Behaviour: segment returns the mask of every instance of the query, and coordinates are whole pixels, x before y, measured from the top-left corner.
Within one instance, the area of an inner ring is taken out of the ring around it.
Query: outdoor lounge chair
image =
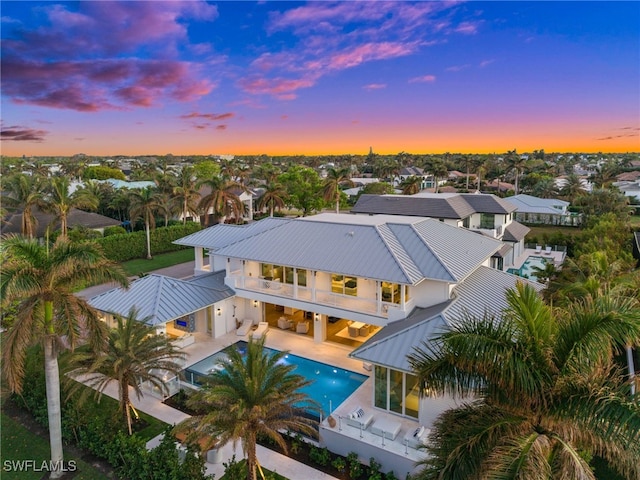
[[[374,418],[372,413],[366,412],[362,407],[358,407],[345,417],[344,417],[347,424],[356,428],[362,428],[362,430],[367,429],[372,422]]]
[[[546,246],[545,249],[544,254],[546,255],[550,255],[552,250],[552,247],[550,246]]]
[[[257,329],[251,332],[250,331],[250,336],[255,339],[258,339],[265,335],[268,330],[269,330],[269,326],[268,322],[259,322],[258,327]]]
[[[540,245],[536,245],[535,249],[535,253],[541,253],[542,249],[542,246]]]
[[[241,326],[237,329],[237,332],[236,332],[238,336],[243,336],[247,335],[253,324],[253,321],[250,319],[244,319],[242,322]]]
[[[425,444],[427,438],[431,430],[424,427],[425,426],[421,426],[414,429],[410,429],[405,435],[402,443],[412,448],[417,449]]]

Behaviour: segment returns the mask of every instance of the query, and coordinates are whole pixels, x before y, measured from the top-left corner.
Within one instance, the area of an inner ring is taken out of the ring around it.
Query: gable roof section
[[[501,198],[491,194],[485,194],[473,193],[471,194],[460,194],[462,198],[468,202],[475,211],[479,213],[496,214],[507,214],[517,210],[514,206]]]
[[[504,230],[503,241],[508,242],[518,242],[524,238],[530,232],[530,228],[516,221],[512,221]]]
[[[268,217],[262,220],[243,225],[223,224],[219,224],[199,231],[172,242],[179,245],[208,248],[215,251],[225,246],[263,232],[272,228],[276,228],[292,220],[290,219],[275,217]]]
[[[95,213],[72,208],[69,212],[67,219],[68,229],[80,225],[92,229],[102,228],[110,226],[121,226],[121,221]],[[38,238],[46,236],[47,227],[51,226],[52,231],[60,228],[60,223],[56,220],[54,215],[35,208],[33,212],[37,222],[37,228],[35,234]],[[21,233],[22,213],[14,213],[9,216],[6,222],[2,227],[2,234],[15,233]]]
[[[434,253],[453,275],[456,281],[460,281],[473,271],[483,262],[490,257],[502,247],[502,242],[468,230],[456,227],[434,220],[430,220],[415,224],[414,228],[426,242]]]
[[[426,278],[442,281],[457,282],[500,248],[501,243],[492,239],[430,219],[395,216],[357,216],[345,214],[321,214],[316,216],[296,219],[226,246],[216,251],[219,255],[261,262],[362,277],[405,284],[416,284]]]
[[[566,208],[571,203],[557,199],[544,199],[525,194],[520,194],[515,196],[505,198],[504,200],[514,206],[518,212],[527,213],[534,213],[545,214],[560,215],[563,213],[558,209],[553,207],[554,204]]]
[[[544,286],[489,267],[480,267],[456,287],[454,300],[427,308],[416,308],[407,318],[389,324],[349,355],[354,358],[406,372],[412,371],[406,356],[424,343],[429,343],[466,315],[480,317],[485,314],[499,316],[507,306],[505,295],[506,290],[514,287],[518,281],[524,281],[534,286],[539,292]]]
[[[448,326],[442,314],[449,301],[426,309],[416,308],[407,318],[389,324],[362,345],[350,353],[350,357],[407,372],[411,371],[407,358],[407,354],[413,352],[416,347],[420,347],[425,340],[433,339],[447,330]]]
[[[147,319],[146,323],[151,326],[165,323],[189,314],[234,295],[233,289],[220,287],[210,288],[197,284],[208,281],[215,282],[215,277],[211,279],[200,279],[195,282],[184,281],[156,274],[152,274],[141,278],[131,283],[128,289],[116,288],[89,299],[89,304],[98,310],[127,317],[132,307],[137,309],[139,319]]]
[[[462,219],[467,217],[475,212],[469,203],[464,200],[459,194],[431,194],[427,195],[423,193],[409,196],[405,195],[381,195],[363,194],[351,210],[351,213],[404,215],[437,218]]]

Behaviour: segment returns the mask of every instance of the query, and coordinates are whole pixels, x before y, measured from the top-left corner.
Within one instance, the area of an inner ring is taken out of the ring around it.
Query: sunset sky
[[[376,153],[505,152],[514,148],[521,152],[543,149],[548,152],[640,152],[640,2],[503,2],[394,1],[302,2],[100,1],[59,2],[2,1],[2,155],[35,155],[250,154],[367,154],[371,146]]]

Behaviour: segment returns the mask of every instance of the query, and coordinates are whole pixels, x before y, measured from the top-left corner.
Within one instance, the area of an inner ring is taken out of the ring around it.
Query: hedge
[[[111,235],[101,238],[95,240],[103,249],[106,257],[116,262],[121,262],[138,258],[146,258],[147,253],[146,246],[146,235],[144,231],[138,231],[130,233]],[[167,227],[160,227],[150,231],[151,250],[152,254],[157,254],[179,250],[187,247],[177,245],[171,242],[200,230],[202,228],[200,224],[195,222],[189,222],[184,225],[175,225]]]

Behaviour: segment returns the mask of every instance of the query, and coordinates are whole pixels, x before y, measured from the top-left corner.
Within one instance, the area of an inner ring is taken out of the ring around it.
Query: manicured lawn
[[[560,233],[571,236],[579,235],[583,231],[579,228],[575,227],[555,226],[528,226],[532,230],[527,235],[528,238],[534,236],[539,237],[543,235],[543,234],[552,235],[556,233]]]
[[[638,229],[640,229],[640,215],[633,215],[630,220],[630,222],[633,228],[637,230]]]
[[[5,467],[5,461],[32,460],[40,468],[43,461],[50,460],[50,453],[48,440],[31,432],[8,415],[1,414],[1,433],[0,437],[2,446],[0,454],[1,465]],[[73,480],[105,480],[109,478],[89,464],[70,455],[65,450],[65,461],[75,460],[78,471]],[[7,471],[3,469],[1,476],[3,480],[40,480],[45,472],[38,472],[31,469],[27,471]]]
[[[127,275],[132,276],[150,272],[154,270],[192,261],[194,260],[194,249],[188,247],[187,249],[156,255],[151,260],[143,259],[136,259],[125,262],[121,264]]]

